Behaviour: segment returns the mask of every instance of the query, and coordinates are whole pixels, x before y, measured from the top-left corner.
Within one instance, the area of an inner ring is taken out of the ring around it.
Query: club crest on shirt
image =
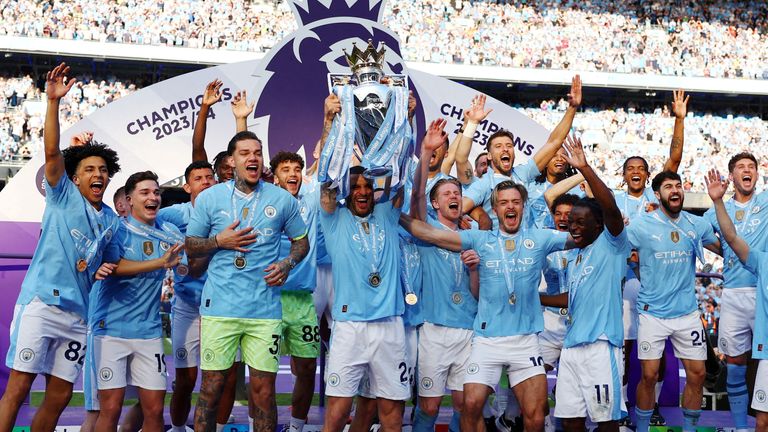
[[[513,239],[509,239],[505,240],[505,249],[510,252],[515,250],[516,246],[515,240]]]
[[[105,239],[107,242],[111,241],[111,240],[113,236],[113,232],[111,228],[107,230],[105,234]]]
[[[671,234],[671,240],[675,243],[679,242],[680,238],[679,233],[676,231],[672,231]]]
[[[160,248],[162,251],[166,251],[170,248],[170,244],[166,242],[162,241],[160,243]]]
[[[241,214],[241,218],[242,220],[246,219],[249,213],[249,207],[243,207]]]
[[[276,214],[277,212],[276,208],[270,205],[265,207],[264,212],[265,216],[269,218],[273,218]]]
[[[152,241],[144,241],[143,244],[143,250],[144,254],[148,256],[153,254],[154,250],[154,246]]]
[[[524,247],[530,250],[531,248],[532,250],[535,246],[535,244],[533,240],[529,239],[525,239],[523,242]]]
[[[561,267],[562,269],[566,269],[568,263],[567,258],[563,257],[561,259]],[[579,259],[580,257],[582,255],[579,255]]]
[[[742,221],[744,217],[745,213],[744,210],[737,210],[735,213],[735,219],[738,221]]]
[[[755,214],[756,214],[760,212],[761,208],[760,206],[755,206],[754,208],[753,206],[752,213]]]

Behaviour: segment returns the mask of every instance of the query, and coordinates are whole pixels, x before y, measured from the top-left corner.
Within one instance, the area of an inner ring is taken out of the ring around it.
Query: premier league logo
[[[268,119],[268,133],[265,142],[272,143],[269,147],[269,154],[274,154],[278,151],[300,152],[303,147],[307,166],[314,162],[312,151],[322,128],[322,113],[323,100],[329,95],[328,74],[349,74],[349,67],[343,49],[351,50],[353,43],[366,47],[369,39],[387,45],[383,68],[385,75],[406,74],[406,69],[397,36],[381,24],[385,0],[287,0],[299,25],[293,39],[286,39],[270,51],[263,60],[263,69],[254,71],[254,77],[260,80],[261,89],[252,119]],[[420,108],[415,117],[417,130],[424,130],[424,115]],[[408,87],[414,91],[414,96],[419,99],[414,85],[409,82]],[[299,118],[302,124],[296,125]]]

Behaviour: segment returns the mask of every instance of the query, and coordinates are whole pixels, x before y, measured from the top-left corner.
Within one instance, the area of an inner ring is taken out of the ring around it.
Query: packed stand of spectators
[[[383,23],[396,32],[403,43],[402,51],[406,60],[446,63],[690,76],[768,79],[768,3],[738,0],[690,2],[633,0],[618,2],[599,0],[588,2],[565,0],[460,1],[455,0],[391,0],[386,7]],[[115,0],[104,2],[88,0],[0,0],[0,34],[67,39],[265,52],[297,28],[295,19],[285,1],[255,1],[235,0],[224,2],[209,0]]]
[[[31,159],[42,147],[42,131],[44,118],[43,91],[31,76],[27,75],[21,77],[8,77],[0,76],[0,135],[0,161],[21,161]],[[61,128],[65,129],[97,109],[119,98],[138,90],[135,84],[118,80],[114,77],[96,81],[87,76],[77,76],[78,82],[62,101],[61,110]]]
[[[624,160],[630,155],[643,155],[649,162],[651,173],[659,173],[668,155],[674,124],[667,107],[659,108],[652,112],[640,112],[631,107],[612,107],[608,109],[586,109],[574,118],[574,127],[581,135],[585,145],[590,147],[596,156],[595,167],[609,187],[618,188],[622,185],[621,167]],[[764,183],[757,185],[760,190],[768,183],[768,123],[759,117],[730,116],[690,113],[685,121],[685,143],[682,165],[682,174],[686,190],[697,192],[706,192],[704,181],[705,172],[712,168],[724,169],[730,157],[741,150],[747,150],[755,154],[762,165],[758,169]],[[537,107],[516,107],[550,130],[558,123],[567,105],[566,100],[545,100]]]

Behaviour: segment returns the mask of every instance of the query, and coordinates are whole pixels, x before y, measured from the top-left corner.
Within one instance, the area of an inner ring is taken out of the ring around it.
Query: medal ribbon
[[[332,181],[338,184],[340,189],[337,195],[338,200],[344,199],[349,191],[349,167],[354,149],[355,139],[355,113],[353,89],[351,86],[336,86],[333,90],[339,97],[342,108],[341,113],[334,118],[330,132],[320,157],[318,172],[318,181],[323,182]]]
[[[594,248],[590,248],[588,253],[582,261],[577,264],[574,260],[573,271],[568,272],[567,280],[568,292],[568,304],[569,316],[573,308],[573,303],[575,299],[575,295],[578,288],[579,288],[586,276],[582,274],[582,270],[586,268],[589,261],[594,250]],[[579,254],[584,251],[579,249]],[[595,245],[593,243],[587,247]],[[575,275],[578,275],[578,279],[576,279]]]
[[[410,277],[409,258],[414,255],[418,258],[417,251],[413,254],[409,252],[417,248],[413,243],[407,241],[400,235],[400,246],[402,251],[401,256],[401,265],[403,269],[401,273],[401,278],[406,296],[409,294],[415,294],[410,283]]]
[[[377,242],[376,227],[372,220],[361,220],[356,223],[359,235],[364,248],[364,252],[371,268],[372,273],[378,273],[378,266],[380,259]],[[372,237],[372,244],[369,246],[366,235],[361,224],[368,221]]]
[[[501,252],[502,260],[504,271],[504,278],[508,293],[510,297],[515,294],[514,282],[511,273],[507,259],[506,251],[504,246],[502,240],[514,240],[518,235],[507,237],[503,235],[499,231],[497,240]],[[516,264],[519,254],[519,249],[516,243],[512,259]]]
[[[99,219],[98,214],[95,208],[87,202],[85,202],[87,220],[95,240],[92,240],[83,234],[81,238],[76,239],[75,244],[79,258],[85,260],[89,269],[98,253],[99,247],[105,235],[115,227],[115,223],[118,219],[113,220],[112,224],[99,231]]]
[[[240,222],[239,228],[243,229],[251,227],[257,210],[255,208],[259,201],[264,188],[259,181],[256,187],[257,191],[254,191],[253,196],[244,203],[243,208],[249,208],[248,220]],[[232,188],[231,199],[231,203],[233,222],[238,219],[240,212],[238,212],[236,194],[237,196],[237,189],[234,185],[234,182],[231,182],[227,185]],[[235,250],[235,255],[236,259],[244,256],[244,253]]]

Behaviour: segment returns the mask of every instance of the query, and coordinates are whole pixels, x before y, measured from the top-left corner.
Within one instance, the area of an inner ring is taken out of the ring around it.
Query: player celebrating
[[[639,272],[641,285],[637,301],[637,309],[639,313],[638,340],[639,345],[638,356],[641,361],[642,377],[637,389],[637,431],[647,431],[654,406],[654,393],[660,362],[666,339],[670,336],[677,357],[681,359],[686,371],[686,381],[682,404],[686,431],[693,431],[700,415],[703,384],[705,374],[706,344],[704,331],[700,321],[694,289],[695,267],[696,259],[704,260],[702,245],[717,252],[720,246],[710,225],[701,218],[683,211],[684,193],[680,176],[670,171],[664,171],[653,178],[652,187],[661,205],[659,209],[635,219],[629,226],[628,234],[633,248],[638,251],[640,264]]]
[[[167,374],[163,352],[162,327],[159,311],[159,295],[166,270],[178,264],[183,237],[174,225],[156,221],[161,199],[157,176],[149,171],[134,173],[126,180],[125,191],[131,211],[129,217],[118,227],[117,236],[121,259],[117,264],[105,263],[97,270],[96,279],[105,279],[100,285],[91,310],[91,335],[100,409],[95,429],[99,431],[111,430],[116,431],[123,403],[126,386],[131,385],[139,388],[139,399],[144,420],[142,429],[149,432],[163,431],[163,413]]]
[[[302,188],[304,161],[297,153],[280,152],[270,160],[271,171],[275,176],[276,184],[288,192],[299,201],[299,212],[308,229],[309,251],[305,258],[292,272],[284,284],[281,292],[282,314],[282,354],[291,355],[291,369],[296,378],[291,401],[291,417],[289,427],[289,432],[301,432],[306,422],[314,390],[314,382],[320,339],[318,321],[312,294],[317,283],[317,255],[319,196],[319,188],[307,191]],[[280,256],[285,257],[289,255],[291,242],[284,235],[281,241]]]
[[[544,329],[537,288],[547,254],[574,246],[567,233],[534,229],[521,230],[527,192],[522,185],[506,180],[495,186],[492,198],[500,228],[493,231],[468,230],[456,232],[434,228],[428,224],[403,215],[401,221],[408,231],[422,240],[453,251],[473,249],[480,255],[480,291],[477,315],[474,322],[474,336],[464,389],[465,409],[461,419],[462,430],[482,430],[484,426],[481,412],[486,399],[498,381],[503,367],[507,366],[510,383],[520,403],[526,430],[543,430],[546,401],[546,379],[536,333]]]
[[[755,309],[757,276],[746,268],[729,244],[723,244],[724,272],[724,287],[721,298],[718,349],[726,355],[727,367],[727,388],[731,414],[737,430],[741,432],[747,429],[747,408],[748,400],[746,376],[749,353],[752,343],[752,334],[755,329]],[[768,193],[755,193],[755,187],[758,177],[756,157],[749,153],[739,153],[731,158],[728,164],[729,176],[734,185],[734,196],[724,204],[729,218],[736,223],[737,234],[748,244],[751,249],[760,251],[768,249],[768,224],[761,215],[768,206]],[[723,235],[713,208],[704,215],[722,239]]]
[[[59,103],[75,83],[75,79],[66,79],[70,68],[62,63],[46,74],[47,105],[44,132],[46,206],[42,224],[41,236],[17,300],[11,330],[11,343],[5,363],[11,369],[6,389],[0,404],[0,432],[11,432],[19,409],[24,401],[37,374],[44,374],[46,378],[46,395],[31,424],[35,430],[54,430],[61,413],[71,398],[73,384],[80,372],[86,344],[86,323],[89,292],[92,286],[94,274],[103,260],[116,262],[119,258],[113,237],[119,221],[114,211],[103,203],[103,195],[111,178],[119,169],[117,154],[105,146],[92,144],[59,150]]]
[[[195,416],[195,430],[210,432],[215,431],[215,415],[227,372],[233,363],[238,346],[242,348],[243,359],[250,368],[250,392],[254,410],[253,430],[275,430],[277,418],[274,393],[281,334],[281,308],[278,291],[272,287],[282,285],[295,265],[304,258],[309,248],[305,226],[300,217],[297,200],[283,190],[262,181],[262,144],[254,133],[238,132],[229,142],[228,153],[233,157],[236,168],[235,181],[213,186],[198,196],[187,230],[186,248],[191,257],[212,256],[201,298],[201,343],[203,379]],[[291,238],[290,256],[278,261],[280,236],[283,232]]]
[[[762,249],[752,246],[745,236],[746,232],[742,226],[741,236],[729,213],[729,206],[733,211],[733,205],[729,205],[723,202],[723,197],[728,188],[728,181],[723,179],[718,171],[711,170],[705,180],[709,194],[713,201],[720,235],[728,244],[728,259],[735,257],[743,265],[742,269],[758,275],[757,286],[761,287],[757,292],[757,299],[754,332],[754,339],[752,345],[753,358],[759,360],[759,364],[755,384],[755,389],[752,406],[757,412],[757,418],[756,431],[763,432],[768,431],[768,403],[765,398],[768,390],[768,356],[765,348],[768,343],[768,321],[768,297],[765,290],[768,285],[768,252],[765,247],[765,243],[761,243]],[[737,194],[742,195],[738,191],[747,184],[746,175],[743,170],[750,166],[742,166],[742,174],[740,185],[736,186]],[[731,159],[737,166],[742,159],[753,160],[743,154]],[[735,182],[734,169],[729,163],[729,169]],[[735,266],[730,263],[728,265],[732,270]],[[741,293],[740,296],[749,296],[749,294]]]
[[[568,325],[558,370],[555,415],[562,419],[565,431],[584,431],[586,414],[598,425],[598,430],[618,430],[618,421],[621,416],[621,351],[623,342],[621,285],[630,248],[621,213],[615,203],[612,193],[587,163],[580,140],[571,138],[564,146],[568,154],[567,161],[585,177],[595,198],[586,198],[575,203],[569,215],[569,231],[577,247],[571,251],[573,259],[568,263],[565,281],[567,292],[554,297],[560,301],[548,302],[550,306],[568,307]]]

